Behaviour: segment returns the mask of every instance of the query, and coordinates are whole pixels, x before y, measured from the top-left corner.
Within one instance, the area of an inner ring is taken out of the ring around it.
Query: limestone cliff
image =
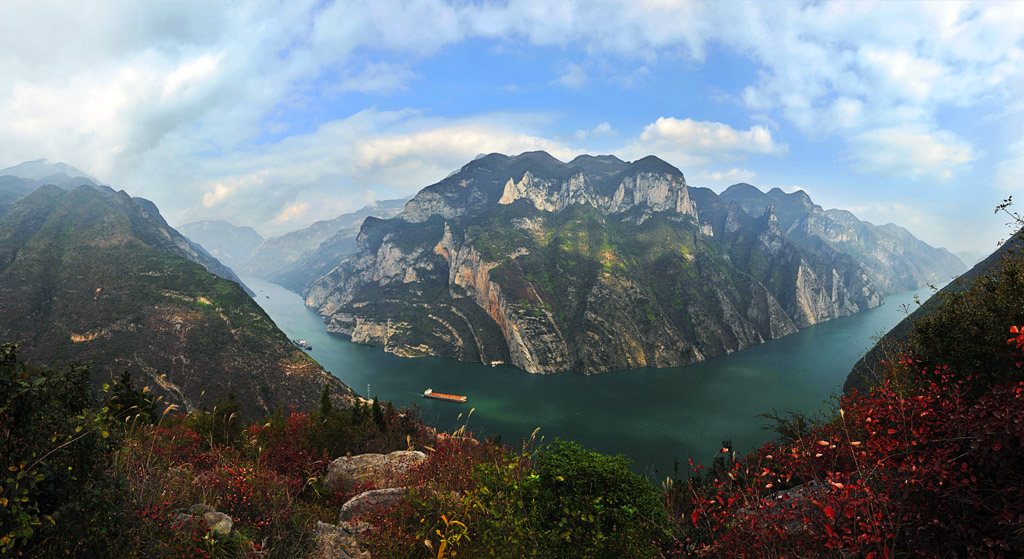
[[[813,202],[803,190],[787,194],[776,188],[765,193],[748,184],[742,183],[731,186],[721,194],[721,199],[728,203],[735,202],[751,216],[759,216],[770,204],[777,213],[781,229],[789,239],[806,250],[831,256],[838,255],[853,259],[870,281],[882,294],[886,294],[916,289],[929,284],[944,285],[967,268],[958,258],[943,248],[936,249],[919,240],[905,229],[893,224],[879,226],[860,220],[849,211],[835,209],[825,210]]]
[[[434,355],[487,363],[508,362],[529,372],[546,373],[568,370],[591,373],[648,366],[661,367],[690,364],[795,332],[799,328],[880,304],[881,297],[856,263],[838,256],[831,258],[799,246],[787,237],[773,209],[756,219],[700,191],[704,204],[693,197],[680,170],[652,156],[630,163],[609,156],[582,156],[566,164],[540,151],[512,157],[494,154],[477,159],[444,180],[419,192],[394,219],[366,219],[356,240],[356,251],[307,289],[306,302],[324,316],[330,330],[403,356]]]
[[[422,189],[394,219],[367,218],[358,235],[354,252],[306,290],[306,302],[324,316],[330,330],[405,356],[434,355],[487,363],[507,362],[535,374],[571,370],[589,374],[620,369],[685,365],[783,336],[802,328],[879,305],[885,293],[942,275],[956,263],[895,225],[876,227],[838,210],[823,211],[803,193],[762,192],[749,185],[737,185],[720,196],[706,189],[690,188],[679,170],[653,156],[627,163],[612,156],[580,156],[566,164],[540,151],[510,157],[496,153],[476,159],[440,182]]]

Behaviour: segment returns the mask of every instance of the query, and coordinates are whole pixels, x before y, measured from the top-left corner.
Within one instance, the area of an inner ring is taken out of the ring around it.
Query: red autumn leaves
[[[1024,382],[992,387],[975,399],[970,378],[958,378],[943,366],[924,371],[919,361],[908,357],[900,361],[906,371],[898,384],[887,383],[868,394],[853,393],[842,398],[842,413],[801,439],[783,444],[769,443],[715,476],[714,483],[690,483],[688,506],[676,505],[691,528],[686,541],[696,555],[725,557],[830,556],[892,557],[895,551],[912,556],[1009,557],[1024,547]],[[1008,343],[1024,350],[1024,328],[1013,326]]]

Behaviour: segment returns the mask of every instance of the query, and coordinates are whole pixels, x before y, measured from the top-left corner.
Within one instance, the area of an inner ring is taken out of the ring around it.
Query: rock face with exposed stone
[[[330,464],[322,482],[328,491],[348,490],[359,484],[367,484],[375,488],[354,496],[344,503],[340,511],[337,525],[319,522],[314,530],[315,548],[309,559],[369,559],[370,554],[359,546],[358,535],[371,528],[369,524],[357,521],[359,517],[369,512],[390,506],[407,495],[411,488],[402,486],[410,469],[426,460],[427,456],[422,451],[406,450],[382,454],[372,453],[338,458]]]
[[[343,505],[339,514],[339,522],[345,522],[371,511],[389,507],[409,494],[411,489],[407,487],[396,487],[366,491],[350,499]]]
[[[197,504],[175,515],[177,520],[184,520],[201,519],[203,525],[212,536],[217,539],[223,539],[231,536],[233,529],[233,519],[225,513],[216,511],[213,507],[205,504]]]
[[[353,253],[303,291],[308,304],[326,318],[328,330],[405,357],[436,356],[481,363],[509,363],[531,373],[547,374],[568,370],[588,374],[625,369],[688,365],[784,336],[805,327],[877,306],[892,289],[916,286],[919,280],[945,277],[959,262],[944,250],[928,247],[897,226],[874,227],[858,221],[848,213],[824,212],[807,197],[736,187],[721,196],[705,188],[690,188],[678,169],[652,155],[629,163],[610,156],[580,156],[566,164],[541,151],[510,157],[495,153],[474,160],[445,179],[420,191],[400,214],[388,219],[367,218],[362,224]],[[819,214],[844,227],[798,226]],[[872,238],[851,238],[859,231]],[[868,258],[866,248],[882,256]]]
[[[367,523],[342,523],[338,525],[330,524],[318,521],[313,533],[315,546],[308,559],[370,559],[370,553],[362,549],[358,542],[358,535],[370,528]]]
[[[426,456],[422,451],[395,451],[388,454],[367,454],[338,458],[330,464],[323,480],[324,486],[331,491],[335,491],[343,485],[349,487],[360,482],[369,482],[376,488],[389,487],[401,481],[410,468],[426,460]]]

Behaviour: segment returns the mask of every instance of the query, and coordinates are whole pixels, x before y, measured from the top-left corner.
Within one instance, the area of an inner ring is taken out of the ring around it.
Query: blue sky
[[[155,201],[172,224],[216,217],[277,235],[382,199],[407,196],[443,177],[479,153],[544,149],[565,161],[580,153],[611,153],[630,160],[654,153],[683,170],[689,184],[720,190],[735,182],[807,191],[819,205],[851,209],[864,220],[899,223],[931,244],[982,254],[1007,235],[1005,220],[991,214],[996,203],[1021,190],[1024,155],[1024,2],[947,3],[586,1],[506,2],[266,0],[150,2],[108,0],[85,3],[11,0],[0,8],[0,168],[40,157],[71,163],[113,186]]]

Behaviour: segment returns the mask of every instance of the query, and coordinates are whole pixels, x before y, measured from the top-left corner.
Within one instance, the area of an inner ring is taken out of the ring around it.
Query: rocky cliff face
[[[319,221],[301,230],[266,239],[259,243],[243,261],[238,263],[238,271],[277,283],[299,294],[308,288],[312,282],[334,268],[343,257],[355,250],[355,238],[364,219],[368,217],[389,218],[401,212],[408,199],[379,201],[354,212],[345,214],[329,220]]]
[[[790,240],[807,250],[852,258],[859,265],[875,287],[885,294],[917,289],[929,284],[944,285],[967,268],[958,258],[943,248],[936,249],[919,240],[903,228],[892,224],[878,226],[860,220],[849,211],[836,209],[826,210],[812,202],[808,195],[802,191],[787,194],[776,188],[764,193],[749,184],[741,183],[730,187],[720,196],[723,201],[736,203],[752,216],[759,216],[770,204],[777,212],[781,229]]]
[[[540,151],[515,157],[493,154],[475,160],[441,182],[422,189],[394,219],[366,219],[357,238],[355,252],[308,288],[306,302],[326,318],[330,330],[400,355],[435,355],[482,362],[509,362],[529,372],[546,373],[568,370],[591,373],[648,366],[663,367],[689,364],[792,333],[796,329],[881,304],[881,294],[855,261],[834,251],[823,254],[798,245],[787,236],[774,209],[753,216],[700,188],[695,199],[679,170],[652,156],[628,164],[611,156],[582,156],[565,164]]]

